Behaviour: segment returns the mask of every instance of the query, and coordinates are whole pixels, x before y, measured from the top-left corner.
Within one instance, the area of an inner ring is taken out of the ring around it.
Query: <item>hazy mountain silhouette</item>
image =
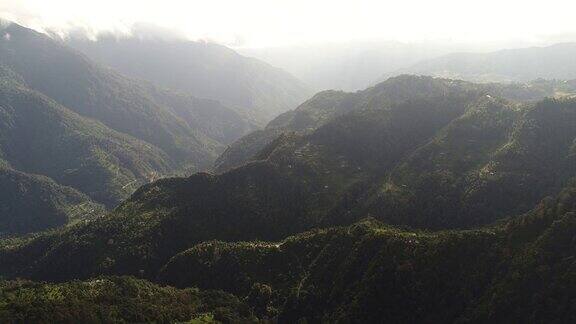
[[[79,50],[94,60],[105,64],[127,75],[147,80],[157,85],[182,92],[190,95],[218,100],[256,123],[265,123],[280,113],[294,108],[306,99],[311,93],[305,85],[289,74],[268,64],[253,58],[245,57],[224,46],[212,43],[189,41],[175,37],[158,37],[151,33],[140,33],[131,38],[112,35],[102,35],[95,41],[80,37],[72,37],[66,40],[67,44]]]

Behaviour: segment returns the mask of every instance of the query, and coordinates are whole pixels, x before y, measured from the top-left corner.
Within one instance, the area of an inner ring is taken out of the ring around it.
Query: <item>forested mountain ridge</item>
[[[62,282],[104,275],[131,275],[184,288],[222,289],[246,301],[257,317],[284,322],[374,322],[384,318],[396,322],[570,322],[575,317],[572,277],[574,258],[576,151],[576,98],[546,99],[536,103],[513,102],[485,92],[485,88],[465,82],[421,77],[404,76],[370,89],[370,96],[352,96],[356,107],[306,130],[312,119],[303,119],[304,131],[283,133],[256,154],[254,161],[219,175],[199,173],[186,178],[167,178],[143,186],[109,215],[23,240],[0,241],[0,276]],[[343,94],[325,92],[314,99],[321,112],[333,114]],[[323,97],[336,99],[323,106]]]
[[[87,220],[102,215],[105,211],[104,207],[94,202],[90,198],[73,188],[60,185],[47,177],[23,173],[0,165],[0,194],[2,198],[0,205],[0,236],[18,233],[25,233],[42,231],[51,228],[59,227],[80,220]]]
[[[57,180],[58,182],[75,187],[111,207],[134,190],[134,186],[124,192],[120,187],[135,179],[147,182],[175,167],[175,163],[165,154],[151,145],[114,131],[100,123],[83,117],[69,110],[43,95],[11,80],[1,79],[0,84],[0,110],[2,114],[0,147],[3,159],[12,167],[27,173],[43,174]],[[110,186],[107,189],[99,186]]]
[[[243,164],[252,159],[257,153],[281,134],[286,132],[309,133],[335,118],[342,115],[355,110],[361,110],[369,101],[380,100],[379,104],[404,101],[414,96],[441,94],[443,89],[458,88],[472,90],[496,97],[504,98],[516,102],[535,102],[548,97],[565,97],[576,93],[576,82],[572,81],[542,80],[537,80],[527,83],[500,84],[496,83],[478,84],[447,79],[433,79],[427,76],[416,77],[407,75],[402,75],[387,80],[371,88],[353,93],[348,93],[340,91],[322,91],[295,109],[279,116],[270,122],[265,129],[255,131],[245,136],[228,146],[216,161],[213,170],[220,173]]]
[[[265,129],[255,131],[239,139],[227,147],[214,163],[213,171],[220,173],[243,164],[250,160],[261,150],[282,134],[286,132],[303,132],[312,130],[331,118],[340,114],[339,109],[351,110],[339,102],[347,96],[344,92],[332,91],[324,91],[315,95],[294,110],[283,113],[270,122]]]
[[[145,141],[163,150],[182,169],[200,170],[209,165],[221,150],[225,144],[253,129],[253,125],[235,112],[211,100],[199,99],[158,88],[146,82],[125,77],[110,69],[105,68],[91,61],[80,53],[45,35],[12,23],[2,27],[0,42],[1,63],[16,73],[25,81],[27,86],[44,94],[66,107],[83,116],[98,120],[110,128]]]
[[[350,226],[315,230],[270,243],[247,242],[233,243],[215,241],[199,244],[173,257],[160,272],[159,281],[179,287],[200,287],[204,289],[221,289],[247,298],[255,309],[266,315],[276,315],[280,323],[290,323],[305,319],[310,322],[378,322],[384,319],[394,322],[425,323],[544,322],[565,323],[575,320],[573,271],[575,250],[571,241],[575,232],[576,190],[569,186],[556,197],[544,199],[534,210],[494,227],[467,231],[416,232],[401,230],[368,219]]]
[[[331,90],[320,92],[298,107],[279,116],[270,122],[265,129],[248,135],[229,146],[225,152],[215,161],[215,172],[222,172],[242,164],[254,157],[255,153],[261,150],[281,134],[286,132],[309,133],[314,131],[321,126],[342,115],[355,110],[360,110],[369,102],[373,100],[380,100],[375,104],[380,105],[396,102],[401,102],[413,96],[429,96],[438,95],[451,88],[472,88],[472,84],[450,80],[439,80],[433,81],[428,77],[417,78],[409,76],[400,76],[382,83],[378,86],[354,93],[349,93]]]
[[[101,35],[95,40],[79,37],[70,37],[64,40],[69,45],[96,61],[107,65],[129,76],[147,80],[157,85],[202,98],[216,99],[257,124],[263,125],[281,113],[294,108],[306,99],[312,94],[308,87],[288,73],[259,60],[241,55],[231,49],[221,45],[207,42],[197,42],[171,37],[158,37],[151,31],[136,31],[134,36]]]
[[[419,93],[405,101],[393,101],[386,95],[375,95],[362,101],[363,108],[335,118],[310,133],[282,135],[258,154],[254,162],[221,175],[197,174],[185,179],[166,179],[144,186],[111,214],[88,224],[43,237],[15,254],[40,253],[41,259],[29,255],[21,260],[36,260],[34,266],[11,270],[36,278],[54,278],[87,277],[101,273],[135,273],[140,270],[152,277],[170,257],[188,246],[211,239],[238,241],[255,239],[274,240],[315,227],[350,224],[368,215],[388,223],[430,229],[467,228],[489,224],[504,217],[528,211],[544,196],[558,192],[576,172],[573,168],[576,100],[546,100],[536,104],[521,105],[488,96],[465,83],[416,77],[406,77],[384,87],[403,89],[412,85]],[[76,264],[63,270],[58,264]],[[546,135],[546,142],[534,140]]]
[[[162,174],[168,173],[176,165],[166,154],[146,143],[126,135],[113,131],[100,123],[80,116],[41,94],[26,87],[16,74],[0,66],[0,167],[2,175],[0,182],[4,192],[0,197],[0,232],[31,232],[62,225],[73,219],[94,216],[105,211],[97,202],[111,208],[127,197],[141,184],[149,182]]]
[[[375,200],[376,210],[386,210],[388,223],[402,223],[406,213],[415,219],[421,217],[419,226],[435,227],[424,218],[440,215],[450,224],[467,220],[456,220],[467,216],[476,219],[489,218],[496,219],[502,216],[526,212],[537,198],[558,192],[576,173],[575,147],[576,131],[576,103],[573,99],[557,100],[548,99],[524,109],[509,107],[497,101],[488,100],[455,120],[436,137],[413,153],[397,166],[379,192]],[[411,209],[395,214],[400,202]],[[429,196],[433,189],[435,198]]]
[[[127,78],[111,69],[100,66],[80,53],[45,35],[13,23],[3,23],[0,27],[0,161],[3,175],[2,180],[9,193],[0,197],[0,233],[23,233],[61,226],[73,219],[94,216],[103,212],[102,205],[112,209],[141,185],[167,175],[188,174],[207,168],[228,143],[255,129],[255,124],[214,100],[196,98],[189,95],[159,88],[144,81]]]
[[[0,253],[2,275],[44,279],[67,280],[73,278],[87,278],[99,273],[133,274],[142,273],[148,278],[155,276],[160,267],[174,254],[194,244],[215,238],[235,240],[265,239],[274,240],[309,228],[310,220],[306,217],[311,191],[300,181],[286,177],[275,166],[259,163],[238,172],[232,172],[222,177],[216,177],[206,174],[198,174],[186,179],[164,179],[142,187],[128,200],[111,213],[87,224],[83,224],[42,236],[28,243],[5,250]],[[283,193],[278,193],[277,188],[283,188]]]
[[[464,231],[414,232],[387,226],[370,219],[348,226],[314,230],[296,235],[277,242],[244,242],[230,243],[215,241],[200,243],[176,255],[162,268],[156,281],[182,288],[189,287],[224,290],[245,301],[257,317],[289,323],[305,320],[312,321],[347,322],[351,321],[376,322],[382,319],[404,322],[443,322],[466,323],[499,322],[572,322],[575,318],[573,285],[574,247],[571,241],[575,233],[576,190],[570,185],[554,198],[546,198],[529,213],[515,217],[500,225],[489,228]],[[66,288],[66,298],[84,301],[85,289],[100,289],[92,283],[111,280],[105,278],[79,283],[54,285],[18,284],[2,291],[2,300],[21,289],[57,290]],[[132,294],[123,287],[145,284],[146,289],[157,289],[153,285],[128,279],[128,286],[113,277],[108,287],[115,291],[127,293],[129,298],[145,298],[148,294]],[[15,306],[20,302],[16,294],[3,304],[5,314],[18,314],[27,308]],[[183,292],[163,287],[168,295],[161,299],[163,303],[177,301],[170,297]],[[175,316],[185,309],[173,305],[163,313]],[[56,310],[48,304],[43,317],[59,316]],[[249,312],[240,306],[238,316],[248,316]],[[126,306],[118,299],[114,304],[122,309]],[[133,312],[123,312],[124,316],[135,316]],[[234,302],[226,302],[229,306],[237,309]],[[104,306],[94,302],[91,307]],[[226,314],[216,311],[219,318]],[[216,295],[204,294],[208,299]],[[162,316],[147,312],[148,316]],[[87,283],[87,288],[76,290]],[[141,301],[135,305],[147,305]]]

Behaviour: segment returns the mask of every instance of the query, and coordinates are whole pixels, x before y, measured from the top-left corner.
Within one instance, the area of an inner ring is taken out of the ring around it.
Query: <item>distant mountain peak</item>
[[[393,73],[389,73],[381,78],[382,81],[393,74],[408,73],[453,78],[477,82],[527,82],[538,78],[567,80],[576,79],[576,63],[573,58],[576,54],[576,42],[555,44],[548,46],[507,49],[486,53],[479,53],[467,52],[453,53],[419,62],[410,67],[401,69]]]

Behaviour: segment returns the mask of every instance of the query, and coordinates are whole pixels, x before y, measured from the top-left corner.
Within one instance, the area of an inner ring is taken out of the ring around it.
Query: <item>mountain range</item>
[[[541,78],[546,79],[571,80],[576,78],[576,63],[573,58],[576,53],[576,43],[559,43],[551,46],[508,49],[485,53],[467,52],[453,53],[427,59],[408,67],[401,68],[391,73],[387,73],[379,79],[382,81],[393,75],[409,73],[466,80],[476,82],[526,82]]]
[[[188,177],[161,179],[141,187],[110,214],[47,233],[0,241],[0,273],[12,286],[0,290],[12,297],[1,314],[26,317],[27,312],[16,306],[24,302],[26,289],[16,278],[55,282],[42,284],[33,289],[75,291],[58,300],[66,303],[97,278],[121,285],[120,274],[146,279],[128,283],[132,286],[147,285],[154,292],[163,284],[177,287],[168,296],[180,296],[193,286],[204,292],[221,291],[246,303],[248,314],[230,311],[228,319],[213,308],[206,308],[207,316],[223,322],[377,322],[384,319],[394,322],[572,322],[576,317],[573,273],[576,199],[576,98],[564,97],[524,101],[510,99],[519,94],[517,85],[507,86],[488,85],[428,77],[398,76],[358,93],[324,92],[270,123],[281,131],[244,163],[218,174],[198,173]],[[46,316],[57,313],[59,304],[40,297]],[[76,303],[96,305],[85,298]],[[197,312],[181,315],[193,318]],[[74,319],[88,318],[75,313]]]
[[[64,39],[66,44],[78,50],[92,59],[131,77],[147,80],[158,86],[202,98],[214,99],[229,107],[252,122],[260,125],[266,123],[281,113],[294,108],[308,98],[311,93],[307,86],[289,74],[262,61],[241,55],[229,48],[214,43],[189,41],[173,37],[162,37],[149,33],[138,33],[133,36],[100,35],[95,41],[78,35]]]
[[[269,123],[264,129],[255,131],[239,139],[230,145],[216,160],[213,170],[218,173],[222,172],[246,163],[267,145],[283,133],[309,133],[315,130],[334,119],[359,108],[377,92],[385,92],[381,96],[391,97],[385,100],[405,99],[414,95],[413,91],[402,88],[402,82],[412,78],[406,75],[393,78],[381,83],[377,86],[353,93],[330,90],[318,93],[295,109],[280,115]],[[559,80],[546,80],[540,79],[529,82],[504,84],[494,83],[475,84],[456,81],[451,81],[479,91],[516,102],[535,102],[548,97],[563,97],[576,95],[576,80],[563,81]],[[422,84],[422,88],[415,91],[417,94],[424,93],[431,90]]]
[[[219,45],[138,33],[125,37],[101,35],[95,39],[49,36],[13,23],[0,26],[0,322],[356,323],[398,322],[405,323],[564,323],[576,322],[576,82],[571,75],[570,44],[484,54],[452,64],[457,54],[418,64],[424,73],[449,75],[482,83],[445,78],[401,74],[357,92],[326,90],[311,96],[307,87],[285,72]]]
[[[13,23],[2,24],[0,32],[0,164],[3,173],[2,181],[9,193],[0,197],[0,233],[25,233],[63,225],[74,219],[90,218],[99,215],[103,210],[113,208],[143,184],[168,175],[184,175],[207,169],[228,144],[255,129],[257,123],[248,116],[250,107],[229,108],[217,100],[194,97],[188,92],[164,88],[144,79],[132,78],[89,58],[60,40]],[[288,75],[263,63],[242,57],[223,47],[217,49],[240,61],[250,61],[261,71],[260,80],[265,84],[267,76],[278,75],[290,79]],[[233,68],[230,73],[243,77],[253,75],[250,65]],[[219,77],[223,84],[227,76],[208,71],[204,76],[216,83]],[[196,52],[212,59],[211,47],[199,47]],[[221,65],[207,59],[202,64],[206,70],[211,70],[210,64]],[[247,89],[236,89],[239,96],[251,96]],[[269,109],[283,110],[289,107],[268,105]],[[281,83],[275,83],[278,90],[283,88]],[[173,69],[178,64],[171,61]]]

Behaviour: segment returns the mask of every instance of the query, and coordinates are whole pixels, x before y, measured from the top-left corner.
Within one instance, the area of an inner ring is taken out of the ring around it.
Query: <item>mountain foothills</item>
[[[0,165],[2,189],[8,193],[0,195],[0,234],[27,233],[63,225],[74,219],[96,217],[128,197],[140,185],[168,175],[185,175],[209,168],[228,144],[256,129],[257,119],[249,116],[249,109],[268,107],[270,114],[296,107],[296,101],[285,100],[275,106],[264,97],[282,98],[277,94],[285,90],[285,96],[297,100],[303,96],[298,82],[283,72],[260,62],[242,57],[223,47],[195,44],[181,45],[191,47],[207,60],[216,58],[219,51],[232,62],[233,71],[215,71],[209,65],[220,66],[220,61],[204,61],[199,69],[205,70],[198,84],[225,84],[231,76],[242,70],[237,76],[254,77],[250,82],[243,79],[237,82],[248,88],[236,87],[233,94],[239,97],[250,97],[255,106],[240,105],[230,108],[215,100],[193,97],[194,92],[178,88],[171,90],[144,80],[127,77],[90,59],[61,41],[13,23],[2,23],[0,27]],[[207,97],[226,96],[224,89],[213,88],[203,93]],[[272,83],[276,93],[257,87]],[[279,79],[284,78],[288,88],[284,89]],[[154,70],[152,62],[141,62]],[[252,99],[255,92],[263,95]],[[159,48],[154,43],[147,48]]]
[[[24,306],[32,297],[43,308],[42,318],[72,321],[100,318],[113,306],[112,319],[131,321],[199,319],[208,321],[241,322],[253,321],[286,323],[305,322],[447,322],[468,323],[551,322],[563,323],[576,321],[575,267],[576,197],[576,98],[565,97],[539,100],[532,87],[487,85],[427,77],[399,76],[358,93],[323,92],[271,122],[266,129],[243,138],[235,161],[247,160],[220,174],[197,173],[186,178],[166,178],[144,185],[111,213],[54,231],[0,241],[0,273],[7,281],[0,289],[0,318],[7,322],[26,318],[35,312]],[[85,303],[95,310],[89,314],[78,311]],[[41,284],[22,280],[54,282]]]
[[[573,58],[576,54],[576,43],[561,43],[545,47],[537,47],[513,49],[509,49],[486,53],[453,53],[419,62],[411,66],[385,75],[380,80],[386,79],[390,76],[407,73],[459,79],[477,82],[526,82],[540,78],[565,80],[576,79],[576,63]]]
[[[203,98],[216,99],[257,124],[264,124],[281,113],[294,108],[308,98],[312,93],[305,85],[289,74],[256,59],[243,56],[224,46],[206,42],[196,42],[184,40],[172,35],[160,35],[152,28],[136,29],[130,37],[110,35],[100,35],[95,41],[85,37],[75,36],[67,38],[65,42],[96,61],[103,63],[126,75],[147,80],[157,85]]]

